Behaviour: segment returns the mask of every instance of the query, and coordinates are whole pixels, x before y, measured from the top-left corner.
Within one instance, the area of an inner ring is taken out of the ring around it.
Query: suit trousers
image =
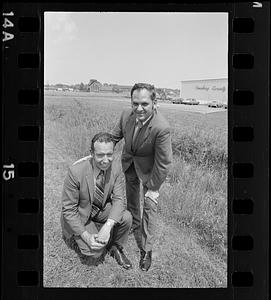
[[[157,218],[157,204],[148,198],[144,197],[142,218],[141,219],[140,204],[140,181],[138,177],[133,163],[129,167],[125,172],[126,185],[127,209],[132,213],[133,221],[132,228],[140,228],[139,237],[139,242],[140,246],[145,252],[152,250],[155,238],[155,232],[156,226],[155,222]],[[143,185],[143,190],[144,196],[147,191],[147,187]]]
[[[73,236],[82,254],[93,257],[94,258],[98,258],[103,255],[106,251],[108,247],[113,244],[116,244],[122,248],[127,241],[129,233],[132,223],[132,217],[129,211],[125,210],[121,219],[120,222],[116,223],[111,231],[110,237],[109,241],[106,246],[98,250],[94,250],[90,248],[86,242],[79,236]],[[84,228],[91,234],[97,234],[102,226],[107,220],[111,209],[112,203],[107,203],[105,207],[93,220],[89,219]]]

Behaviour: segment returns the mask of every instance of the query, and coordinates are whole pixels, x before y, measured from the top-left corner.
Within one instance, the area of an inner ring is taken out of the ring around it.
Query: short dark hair
[[[96,141],[101,142],[108,143],[112,142],[115,147],[115,143],[113,137],[110,133],[105,132],[101,132],[96,134],[95,134],[93,138],[92,137],[91,146],[91,151],[94,151],[94,144]]]
[[[145,83],[137,83],[132,87],[131,92],[131,97],[132,99],[133,92],[136,90],[140,90],[145,89],[149,91],[151,95],[150,96],[151,100],[154,101],[156,100],[156,94],[154,85],[149,84]]]

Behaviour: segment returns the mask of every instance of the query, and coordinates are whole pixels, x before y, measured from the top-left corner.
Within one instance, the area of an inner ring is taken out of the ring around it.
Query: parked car
[[[172,103],[175,104],[179,104],[183,103],[183,100],[185,99],[181,98],[176,98],[172,100]]]
[[[228,104],[224,104],[224,108],[227,109],[228,108]]]
[[[198,102],[195,98],[188,98],[184,100],[183,99],[182,104],[194,105],[198,105],[199,104],[199,100]]]
[[[219,102],[215,100],[211,101],[208,105],[208,107],[212,107],[219,108],[223,107],[223,103]]]

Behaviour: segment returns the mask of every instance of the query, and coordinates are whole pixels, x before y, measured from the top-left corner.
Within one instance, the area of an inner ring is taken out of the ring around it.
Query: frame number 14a
[[[11,22],[11,17],[15,16],[14,15],[14,13],[12,11],[8,13],[2,13],[2,15],[4,19],[4,23],[2,24],[3,30],[2,32],[3,36],[2,41],[5,42],[14,38],[14,34],[11,33],[9,29],[10,28],[14,27],[14,25],[12,21]]]

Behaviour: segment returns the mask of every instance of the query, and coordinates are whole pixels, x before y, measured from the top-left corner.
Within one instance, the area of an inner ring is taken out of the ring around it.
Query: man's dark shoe
[[[110,248],[109,253],[117,262],[117,263],[125,269],[127,269],[127,270],[132,268],[132,264],[126,256],[123,251],[123,248],[122,248],[118,246],[114,245]]]
[[[148,271],[151,265],[152,261],[152,251],[145,252],[144,250],[139,251],[141,252],[141,256],[139,265],[142,271]]]
[[[81,258],[81,262],[86,265],[91,266],[97,266],[103,263],[104,261],[104,255],[100,256],[102,257],[96,258],[91,257],[84,255],[82,255]]]

